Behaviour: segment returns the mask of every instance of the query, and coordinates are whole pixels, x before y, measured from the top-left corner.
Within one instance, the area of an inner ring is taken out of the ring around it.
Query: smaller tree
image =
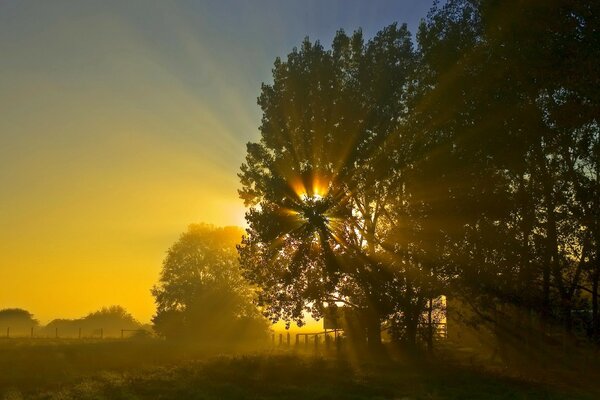
[[[254,291],[241,275],[237,257],[236,246],[241,239],[243,231],[236,227],[217,228],[204,224],[192,224],[188,229],[170,249],[164,261],[159,283],[151,289],[157,305],[157,313],[153,318],[154,328],[160,334],[168,338],[195,340],[206,342],[224,342],[255,338],[264,334],[268,325],[253,302]]]
[[[123,330],[137,330],[142,329],[141,323],[134,318],[124,307],[117,305],[103,307],[99,310],[90,313],[84,317],[75,319],[55,319],[50,322],[43,328],[42,333],[50,337],[56,335],[60,337],[77,337],[80,335],[83,337],[120,337]]]
[[[10,309],[6,309],[0,310],[0,329],[5,330],[10,329],[10,335],[20,335],[29,334],[31,328],[36,328],[39,324],[37,320],[33,318],[33,314],[23,309],[17,308],[12,308]]]
[[[103,335],[108,336],[115,336],[120,334],[121,329],[130,330],[134,330],[141,329],[141,325],[123,306],[113,305],[115,306],[104,307],[97,311],[89,314],[81,320],[83,326],[93,329],[102,329]]]

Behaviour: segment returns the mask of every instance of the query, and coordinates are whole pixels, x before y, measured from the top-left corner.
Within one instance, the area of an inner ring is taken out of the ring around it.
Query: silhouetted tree
[[[104,307],[97,311],[89,314],[81,320],[83,326],[93,329],[103,329],[103,335],[108,336],[115,336],[120,334],[121,329],[134,330],[141,328],[141,323],[138,321],[122,306],[114,305],[115,306]]]
[[[370,343],[376,346],[380,343],[381,322],[400,313],[410,326],[410,341],[414,342],[417,322],[429,299],[440,293],[425,288],[425,281],[433,282],[431,264],[419,257],[414,245],[403,247],[397,239],[401,230],[416,232],[407,220],[399,221],[399,216],[408,214],[398,209],[408,197],[404,172],[411,162],[410,147],[400,131],[407,116],[407,92],[416,62],[406,24],[400,27],[394,24],[384,29],[365,44],[360,30],[349,37],[342,31],[337,33],[330,50],[325,50],[319,42],[312,43],[307,39],[284,60],[275,60],[272,85],[263,84],[258,103],[263,111],[260,142],[248,144],[246,162],[242,167],[240,195],[250,209],[246,215],[249,226],[240,253],[245,276],[260,287],[259,300],[272,319],[301,324],[304,309],[316,317],[322,316],[324,308],[342,304],[357,309],[362,317]],[[410,216],[416,215],[416,209],[410,209]]]
[[[121,329],[130,330],[142,329],[142,325],[123,307],[118,305],[103,307],[100,310],[90,313],[84,317],[75,319],[55,319],[50,322],[43,328],[42,333],[50,337],[57,335],[64,338],[69,337],[73,338],[78,337],[81,333],[81,337],[121,337]]]
[[[253,303],[254,291],[241,275],[237,258],[236,245],[241,239],[243,231],[235,227],[216,228],[210,225],[192,224],[188,229],[169,250],[163,264],[159,284],[152,289],[157,305],[157,312],[153,319],[155,330],[168,338],[189,339],[214,342],[247,339],[251,338],[256,339],[265,334],[267,327],[258,310]]]
[[[11,335],[29,335],[31,328],[37,327],[40,323],[32,316],[34,315],[24,309],[16,308],[12,308],[8,309],[4,309],[0,310],[0,327],[5,333],[8,327]]]
[[[581,1],[523,2],[470,1],[448,1],[443,7],[433,9],[418,34],[422,64],[418,70],[420,86],[410,120],[425,138],[421,182],[439,191],[431,208],[452,217],[451,225],[439,224],[448,238],[448,259],[456,269],[454,289],[480,304],[497,305],[498,301],[515,305],[529,314],[537,311],[545,321],[560,320],[568,332],[572,327],[572,311],[584,306],[581,289],[593,291],[597,267],[597,232],[598,156],[599,76],[591,61],[599,56],[598,3]],[[591,288],[582,287],[585,271],[589,271]]]
[[[349,37],[338,31],[330,50],[306,40],[284,60],[276,59],[272,85],[263,85],[259,102],[263,113],[260,142],[248,144],[246,162],[242,166],[240,195],[250,208],[246,216],[249,226],[240,253],[245,275],[262,289],[258,298],[272,319],[301,322],[303,309],[321,317],[324,308],[341,302],[362,312],[372,342],[378,343],[379,322],[391,320],[409,343],[413,343],[425,312],[441,294],[460,296],[476,307],[479,317],[498,323],[499,314],[517,327],[496,330],[511,333],[513,344],[525,343],[524,332],[533,330],[532,316],[537,313],[545,324],[561,322],[568,333],[572,331],[574,310],[592,313],[588,332],[597,339],[600,327],[598,292],[600,274],[599,251],[600,79],[595,63],[600,51],[598,2],[560,0],[548,2],[450,0],[442,6],[435,5],[419,29],[415,52],[406,27],[388,26],[365,44],[360,30]]]

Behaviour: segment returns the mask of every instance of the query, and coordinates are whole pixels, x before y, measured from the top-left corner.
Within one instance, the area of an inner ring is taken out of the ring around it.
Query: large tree
[[[537,311],[545,321],[561,321],[568,332],[572,327],[572,310],[586,307],[581,289],[593,292],[595,331],[598,325],[597,288],[597,241],[598,155],[599,77],[592,60],[598,58],[598,2],[576,1],[531,2],[454,0],[433,9],[418,35],[421,60],[417,106],[412,109],[411,121],[426,139],[421,163],[422,169],[421,184],[438,189],[432,208],[453,217],[452,224],[439,224],[434,230],[443,226],[449,242],[448,258],[456,270],[453,288],[471,300],[482,305],[513,304],[527,315]],[[585,271],[589,271],[589,286],[585,286]]]
[[[273,84],[263,84],[259,104],[263,111],[260,142],[248,144],[246,162],[241,169],[241,196],[250,208],[246,216],[249,227],[240,254],[246,277],[261,288],[258,298],[272,320],[302,323],[303,311],[308,310],[316,317],[322,316],[325,308],[343,304],[357,310],[367,328],[369,343],[380,344],[381,322],[400,312],[418,315],[432,293],[421,293],[422,283],[414,271],[427,268],[414,251],[399,245],[393,236],[409,225],[398,222],[398,209],[405,197],[404,172],[409,166],[409,148],[403,139],[402,126],[407,114],[407,94],[416,60],[407,27],[393,24],[365,43],[361,30],[348,37],[342,30],[337,33],[330,50],[325,50],[319,42],[312,43],[307,39],[283,61],[277,58],[273,71]],[[409,318],[415,328],[418,316]]]
[[[378,342],[379,322],[392,317],[412,342],[427,304],[442,293],[460,296],[475,306],[478,316],[497,321],[502,305],[510,305],[514,315],[504,315],[505,319],[528,320],[537,312],[545,322],[561,322],[568,332],[573,328],[573,309],[592,309],[591,333],[597,337],[600,326],[598,294],[600,276],[598,207],[600,78],[594,64],[599,52],[598,2],[557,0],[549,2],[451,0],[433,8],[418,30],[418,48],[414,52],[407,29],[393,24],[365,43],[359,31],[349,37],[339,31],[329,51],[307,40],[284,61],[276,59],[272,85],[263,85],[259,103],[263,112],[260,142],[248,144],[247,162],[242,166],[240,194],[248,206],[248,234],[240,250],[244,274],[261,288],[260,299],[272,319],[301,320],[305,308],[320,317],[324,307],[344,302],[364,314],[372,341]],[[517,327],[510,333],[519,335],[526,330]],[[591,293],[591,306],[583,292]]]

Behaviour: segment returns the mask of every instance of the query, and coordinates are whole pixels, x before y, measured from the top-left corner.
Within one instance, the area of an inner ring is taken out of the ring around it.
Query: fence
[[[148,334],[149,331],[142,329],[123,329],[117,330],[113,329],[108,332],[113,333],[107,336],[104,328],[100,328],[83,330],[82,328],[73,329],[73,328],[61,330],[57,327],[53,329],[40,328],[36,330],[34,327],[28,329],[24,328],[16,329],[7,326],[5,329],[0,331],[5,333],[0,338],[8,339],[15,338],[24,339],[28,338],[33,339],[95,339],[116,338],[125,339],[130,337],[136,333],[143,333]]]
[[[309,349],[313,346],[316,351],[324,346],[325,350],[330,349],[333,344],[339,349],[345,339],[343,336],[343,330],[335,329],[337,330],[325,330],[320,332],[300,333],[294,333],[295,339],[293,344],[294,348],[298,349],[302,348]],[[273,346],[292,348],[292,334],[287,333],[272,333],[271,340]],[[432,323],[433,337],[434,341],[439,341],[446,340],[448,336],[447,327],[447,323]],[[425,340],[429,327],[427,324],[419,325],[418,334],[420,340]],[[382,332],[386,331],[390,328],[384,328]]]
[[[325,349],[329,349],[333,343],[337,343],[339,345],[341,341],[341,330],[326,330],[321,332],[301,333],[294,333],[294,344],[295,348],[299,348],[303,345],[307,349],[312,345],[315,349],[319,349],[322,343],[325,347]],[[280,347],[285,347],[292,348],[292,335],[289,331],[285,334],[281,333],[278,334],[272,333],[271,339],[273,346],[277,345]]]
[[[447,339],[448,337],[447,323],[443,322],[432,322],[431,327],[434,340],[440,340]],[[418,332],[419,336],[422,336],[424,340],[429,334],[430,325],[427,323],[422,323],[424,324],[419,324],[418,328]]]

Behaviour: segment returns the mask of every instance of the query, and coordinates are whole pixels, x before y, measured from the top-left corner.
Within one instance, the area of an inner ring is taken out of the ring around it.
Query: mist
[[[0,393],[0,400],[31,399],[600,399],[600,75],[600,2],[577,0],[316,1],[174,1],[34,2],[0,2]]]

